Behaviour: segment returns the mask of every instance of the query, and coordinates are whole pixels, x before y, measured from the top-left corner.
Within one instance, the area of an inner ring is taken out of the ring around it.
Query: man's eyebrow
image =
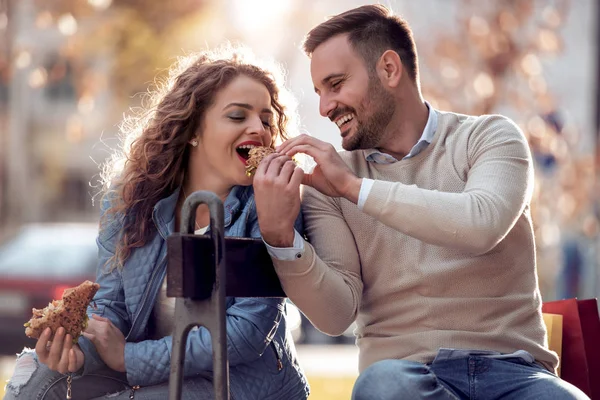
[[[224,110],[233,107],[240,107],[248,110],[252,110],[255,108],[254,107],[247,103],[238,103],[234,102],[227,105],[222,109]],[[263,108],[260,113],[266,113],[273,114],[272,110],[267,108]]]
[[[334,79],[342,77],[346,75],[343,73],[333,73],[326,76],[326,77],[321,80],[321,84],[324,85],[325,85],[330,81]],[[315,86],[314,89],[317,94],[319,91]]]

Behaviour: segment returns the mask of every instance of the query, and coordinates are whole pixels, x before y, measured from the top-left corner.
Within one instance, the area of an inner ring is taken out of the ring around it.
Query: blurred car
[[[61,299],[64,289],[76,286],[87,279],[95,280],[97,261],[97,247],[95,242],[98,231],[98,225],[93,223],[59,223],[55,224],[32,224],[23,226],[14,237],[0,245],[0,354],[13,354],[20,351],[24,346],[35,347],[35,340],[26,337],[23,324],[31,318],[33,308],[43,308],[54,299]]]

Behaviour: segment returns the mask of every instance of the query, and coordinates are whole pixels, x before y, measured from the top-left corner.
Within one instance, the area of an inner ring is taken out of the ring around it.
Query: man
[[[305,135],[287,141],[259,166],[254,180],[259,224],[286,293],[320,331],[338,336],[356,319],[360,374],[353,391],[353,399],[520,399],[533,398],[574,399],[587,398],[581,391],[553,375],[559,359],[548,348],[536,275],[534,239],[529,207],[533,185],[532,159],[525,136],[511,120],[497,115],[474,117],[435,110],[421,98],[415,43],[407,23],[380,5],[363,6],[333,17],[310,31],[303,46],[311,61],[311,73],[316,93],[320,96],[320,113],[339,126],[344,152],[339,155],[331,145]],[[309,244],[292,229],[299,208],[299,183],[305,184],[302,205]],[[307,176],[289,160],[296,152],[313,156],[318,166]]]

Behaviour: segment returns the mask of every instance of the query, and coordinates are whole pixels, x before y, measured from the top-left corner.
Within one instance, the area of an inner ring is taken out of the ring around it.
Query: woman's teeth
[[[242,145],[237,147],[236,150],[239,155],[243,158],[247,160],[249,157],[249,151],[253,148],[258,146],[248,144],[250,145]]]

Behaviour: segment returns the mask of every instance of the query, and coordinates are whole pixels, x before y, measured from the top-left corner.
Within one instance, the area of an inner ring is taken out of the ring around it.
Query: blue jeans
[[[352,400],[392,400],[405,399],[409,400],[426,399],[455,400],[459,399],[482,400],[504,399],[508,400],[549,399],[556,400],[589,399],[583,392],[535,363],[529,363],[520,358],[495,359],[482,356],[468,356],[463,358],[449,359],[437,359],[432,363],[427,365],[416,362],[401,360],[385,360],[374,363],[363,371],[358,378],[353,389]]]
[[[38,361],[34,351],[24,351],[17,360],[14,373],[7,385],[4,400],[62,400],[66,398],[67,390],[67,375],[52,371]],[[102,399],[119,400],[164,400],[168,398],[168,382],[161,384],[141,388],[133,392],[124,374],[106,368],[106,370],[72,379],[72,398],[78,400],[98,400]],[[183,380],[182,400],[205,400],[214,399],[213,383],[205,377],[199,376]]]

